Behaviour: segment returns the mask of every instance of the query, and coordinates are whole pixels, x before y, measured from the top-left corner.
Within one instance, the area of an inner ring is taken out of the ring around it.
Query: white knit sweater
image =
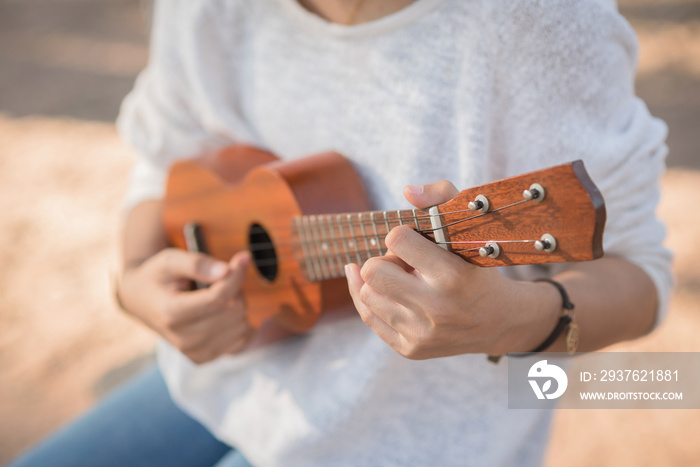
[[[629,25],[618,15],[612,0],[561,1],[421,0],[399,12],[371,23],[348,27],[328,23],[302,9],[294,0],[163,0],[157,5],[150,63],[122,108],[119,124],[123,136],[141,155],[126,204],[162,196],[165,171],[172,161],[239,141],[263,147],[288,160],[334,148],[352,160],[378,209],[407,208],[401,187],[449,179],[462,188],[575,159],[582,159],[606,200],[608,219],[604,243],[606,254],[620,255],[643,268],[655,282],[664,311],[671,283],[669,254],[661,245],[665,230],[655,217],[659,177],[664,167],[666,127],[633,95],[636,41]],[[547,437],[550,412],[507,409],[507,364],[489,364],[481,354],[412,362],[396,354],[356,317],[337,322],[322,322],[306,335],[242,355],[196,366],[164,342],[160,348],[160,362],[171,392],[178,403],[224,441],[238,448],[253,464],[262,466],[409,465],[539,465]],[[527,276],[525,267],[514,273]]]

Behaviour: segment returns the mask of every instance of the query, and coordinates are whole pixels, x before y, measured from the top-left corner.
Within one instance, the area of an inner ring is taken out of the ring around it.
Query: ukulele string
[[[494,209],[487,212],[468,217],[455,221],[449,223],[437,228],[420,228],[415,231],[419,233],[429,233],[471,220],[482,217],[488,214],[510,208],[533,200],[523,200]],[[352,235],[364,241],[371,241],[369,240],[379,241],[388,234],[366,234],[360,234],[355,231]],[[303,242],[296,242],[285,244],[278,244],[276,245],[292,246],[292,247],[306,243],[307,246],[313,246],[320,240],[311,239]],[[348,245],[347,239],[342,238],[334,235],[330,237],[322,236],[321,241],[334,242],[341,241]],[[366,223],[363,221],[355,222],[349,221],[347,227],[368,226],[377,225],[374,223]],[[275,245],[271,243],[257,244],[256,250],[272,249]],[[467,212],[467,210],[462,210],[435,214],[437,215],[422,216],[421,218],[446,215],[449,214]],[[506,241],[509,242],[534,242],[537,240],[522,240],[520,241]],[[411,218],[407,218],[405,225],[410,225]],[[434,242],[438,244],[449,243],[451,242]],[[474,241],[477,243],[486,243],[479,241]],[[259,231],[265,231],[261,227]],[[324,230],[326,227],[321,224]],[[290,226],[289,230],[293,230]]]
[[[533,243],[538,240],[489,240],[487,241],[473,240],[471,241],[465,241],[443,242],[434,242],[437,244],[474,244],[472,243],[483,244],[488,242],[505,243]]]
[[[386,223],[383,217],[375,220],[351,219],[361,214],[366,214],[370,212],[346,214],[348,213],[310,215],[296,216],[299,218],[309,218],[321,219],[321,222],[335,221],[334,228],[339,225],[343,227],[371,227],[375,225],[380,226]],[[414,217],[406,213],[406,217],[398,219],[395,218],[387,220],[391,223],[395,222],[399,219],[400,224],[393,226],[404,225],[412,225],[416,221],[429,220],[435,217],[470,212],[474,212],[467,209],[443,212],[435,214],[425,214],[424,212]],[[452,222],[439,228],[444,228],[474,219],[528,202],[534,202],[535,200],[527,200],[523,199],[514,203],[497,208]],[[296,228],[287,224],[265,224],[269,227],[277,231],[290,231]],[[438,228],[430,228],[426,229],[416,230],[419,232],[428,232],[440,229]],[[393,215],[398,211],[373,211],[376,212],[385,212]],[[341,216],[340,225],[336,219],[337,216]],[[316,224],[322,227],[326,228],[325,224]],[[227,234],[230,232],[224,231],[220,232]],[[404,214],[406,210],[400,210]],[[347,217],[350,214],[351,218]]]
[[[383,234],[378,232],[374,234],[360,233],[356,232],[355,228],[368,226],[377,227],[375,220],[365,221],[360,218],[354,220],[342,214],[317,215],[315,219],[321,219],[321,230],[328,228],[322,223],[325,218],[332,228],[331,222],[335,216],[342,216],[336,218],[337,228],[345,227],[353,229],[349,234],[354,239],[349,241],[345,236],[341,237],[334,235],[327,237],[322,234],[320,240],[313,239],[286,243],[279,243],[263,242],[250,244],[248,249],[255,257],[255,252],[275,251],[275,247],[301,247],[306,246],[311,250],[317,250],[319,254],[308,254],[310,261],[324,261],[328,263],[330,259],[343,261],[344,259],[363,256],[368,253],[369,257],[382,256],[381,240],[389,233]],[[433,233],[438,230],[479,218],[489,214],[517,206],[532,200],[522,200],[478,214],[454,221],[437,228],[422,228],[419,223],[416,232],[423,233]],[[467,212],[474,212],[469,210],[457,210],[434,214],[409,215],[404,219],[399,216],[399,221],[404,225],[409,225],[420,220],[431,219],[436,216],[442,216]],[[477,240],[457,242],[434,242],[438,244],[477,244],[484,245],[488,242],[493,241],[500,243],[533,243],[538,240],[491,240],[481,241]],[[278,261],[274,258],[260,258],[253,261],[260,267],[294,263],[298,263],[297,259],[285,261]],[[318,245],[319,241],[324,245],[332,244],[337,253],[323,254]],[[373,242],[378,243],[379,248],[359,248],[354,240],[361,240],[366,243]],[[465,249],[453,249],[454,252],[465,252],[478,251],[480,247]],[[286,225],[275,230],[299,230],[297,228]],[[265,232],[264,228],[258,226],[257,233]],[[338,241],[342,245],[343,253],[337,245]],[[348,224],[341,223],[344,218]],[[357,213],[349,216],[357,216]],[[393,223],[397,219],[392,219]]]
[[[300,247],[302,243],[306,243],[307,246],[314,246],[318,242],[306,241],[307,242],[286,242],[270,243],[272,242],[250,244],[247,250],[253,254],[258,251],[274,251],[276,247]],[[528,239],[522,240],[491,240],[452,241],[438,242],[432,242],[438,245],[475,244],[479,244],[483,245],[489,242],[504,243],[534,243],[539,240]],[[351,248],[350,255],[356,252],[367,252],[369,249],[361,247],[356,248],[354,241],[349,242],[345,241],[345,246]],[[357,235],[358,239],[363,240],[374,240],[376,244],[376,237],[373,235]],[[326,244],[335,240],[343,242],[340,237],[324,238]],[[381,250],[374,245],[368,251],[384,251],[385,247]],[[463,251],[461,250],[452,250],[455,251]]]
[[[492,241],[500,244],[509,243],[534,243],[538,240],[505,240],[503,241]],[[475,243],[484,245],[488,242],[472,241],[463,241],[459,242],[435,242],[441,244],[471,244]],[[476,248],[462,249],[453,249],[450,251],[457,252],[479,251],[482,247],[474,247]]]
[[[347,257],[355,259],[359,256],[363,262],[370,258],[375,257],[383,256],[384,251],[374,248],[368,249],[354,249],[342,254],[314,254],[308,255],[310,261],[324,261],[328,263],[331,261],[345,264]],[[436,242],[436,244],[474,244],[485,245],[486,243],[493,242],[501,244],[510,243],[534,243],[538,240],[489,240],[481,241],[476,240],[472,241],[448,242]],[[274,258],[265,258],[255,259],[254,257],[253,261],[258,266],[268,266],[290,264],[296,264],[300,263],[296,259],[279,261]],[[482,247],[477,247],[466,249],[453,249],[454,252],[464,252],[477,251]],[[268,252],[272,248],[267,248]]]
[[[440,226],[442,227],[420,230],[418,232],[434,232],[435,230],[439,230],[471,220],[493,213],[525,203],[533,200],[522,200],[511,204],[487,211],[487,212],[479,214],[459,220]],[[465,212],[463,211],[457,211],[460,212]],[[437,215],[442,215],[441,213]]]

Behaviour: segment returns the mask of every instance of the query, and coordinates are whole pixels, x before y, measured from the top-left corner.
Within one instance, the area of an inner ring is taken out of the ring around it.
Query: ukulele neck
[[[293,218],[293,241],[297,259],[307,278],[313,281],[344,277],[344,264],[355,263],[361,266],[370,258],[385,255],[387,251],[385,239],[392,228],[401,225],[409,226],[432,240],[432,225],[427,211],[416,209],[407,210],[379,211],[339,214],[308,215]]]
[[[592,260],[603,255],[602,237],[605,220],[605,209],[602,197],[586,172],[582,162],[574,162],[517,176],[461,191],[453,199],[427,210],[376,211],[344,214],[310,215],[296,217],[292,219],[293,243],[296,259],[307,279],[317,281],[344,276],[344,265],[353,262],[361,266],[370,258],[384,255],[387,251],[385,239],[391,229],[400,225],[407,225],[442,247],[476,266],[493,267]]]

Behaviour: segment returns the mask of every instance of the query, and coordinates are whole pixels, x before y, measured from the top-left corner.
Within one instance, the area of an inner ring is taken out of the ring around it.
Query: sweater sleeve
[[[667,127],[663,122],[651,116],[643,102],[634,95],[634,77],[637,55],[637,43],[633,30],[617,12],[612,2],[600,0],[585,1],[511,2],[511,8],[500,16],[504,21],[495,34],[500,44],[500,71],[494,85],[495,114],[503,117],[493,124],[492,146],[493,165],[491,177],[500,177],[578,159],[583,160],[590,175],[601,191],[606,204],[607,220],[604,235],[604,254],[624,258],[644,270],[656,286],[659,301],[656,324],[660,322],[666,310],[673,281],[671,270],[671,253],[662,245],[666,230],[655,214],[660,195],[660,179],[665,169]]]
[[[137,155],[137,162],[132,172],[129,187],[123,204],[126,211],[144,200],[161,198],[164,193],[167,170],[175,160],[195,156],[229,143],[226,139],[205,128],[206,112],[196,96],[197,81],[191,70],[196,70],[201,56],[197,49],[196,35],[198,31],[205,30],[211,14],[197,5],[202,2],[190,2],[186,0],[156,1],[154,10],[149,62],[138,78],[134,88],[124,101],[117,122],[118,129],[123,140],[134,149]]]

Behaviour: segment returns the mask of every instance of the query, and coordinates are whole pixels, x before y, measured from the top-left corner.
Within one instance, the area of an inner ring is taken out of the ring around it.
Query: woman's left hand
[[[558,317],[560,299],[554,289],[543,284],[514,281],[499,273],[497,269],[476,267],[428,240],[407,226],[400,226],[391,230],[386,239],[388,254],[370,259],[361,268],[355,264],[347,264],[346,271],[349,288],[356,308],[364,322],[382,339],[402,356],[412,359],[423,359],[468,353],[486,353],[495,355],[513,351],[529,351],[546,338],[555,325]],[[430,185],[405,188],[405,195],[408,201],[420,209],[446,202],[459,192],[450,182],[442,181]]]

